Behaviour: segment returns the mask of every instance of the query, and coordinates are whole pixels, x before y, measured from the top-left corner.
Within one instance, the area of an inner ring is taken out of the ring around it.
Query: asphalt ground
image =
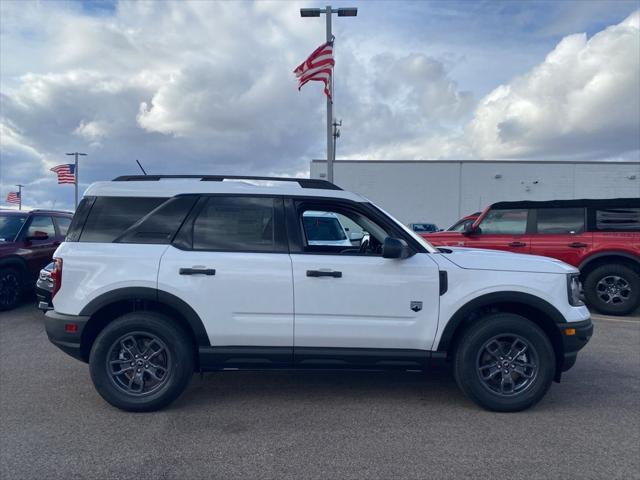
[[[547,396],[534,408],[517,414],[495,414],[480,409],[460,393],[446,368],[440,368],[427,375],[419,373],[227,372],[195,375],[187,392],[169,408],[157,413],[135,414],[122,412],[105,403],[92,387],[87,366],[64,354],[46,340],[42,314],[29,304],[11,312],[0,313],[0,479],[128,478],[133,479],[280,479],[289,478],[346,479],[465,478],[554,479],[640,479],[640,317],[595,317],[595,335],[579,356],[576,366],[563,376],[562,384],[553,384]]]

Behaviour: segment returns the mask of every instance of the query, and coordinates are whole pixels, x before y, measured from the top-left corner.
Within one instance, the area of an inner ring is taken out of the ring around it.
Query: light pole
[[[21,210],[22,202],[22,187],[25,185],[20,184],[16,184],[16,185],[18,188],[18,194],[19,206],[19,210]]]
[[[66,155],[75,157],[75,165],[74,169],[75,181],[75,209],[73,210],[77,209],[78,203],[78,182],[79,178],[78,173],[78,157],[81,156],[85,156],[88,154],[78,152],[74,152],[72,153],[66,153]]]
[[[318,8],[301,8],[300,13],[301,17],[320,17],[321,13],[326,15],[326,43],[333,42],[332,27],[332,14],[336,14],[340,17],[353,17],[357,16],[357,8],[354,7],[340,8],[335,9],[327,5],[324,9]],[[335,153],[333,147],[333,134],[332,130],[333,116],[333,73],[332,75],[330,89],[331,97],[327,97],[327,176],[329,181],[333,183],[333,162],[335,158]]]

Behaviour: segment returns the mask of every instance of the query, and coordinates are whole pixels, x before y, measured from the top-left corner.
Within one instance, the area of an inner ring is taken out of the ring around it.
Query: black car
[[[53,308],[52,299],[53,281],[51,277],[51,273],[54,267],[54,262],[51,262],[40,271],[36,284],[36,295],[38,308],[44,311],[49,310]]]

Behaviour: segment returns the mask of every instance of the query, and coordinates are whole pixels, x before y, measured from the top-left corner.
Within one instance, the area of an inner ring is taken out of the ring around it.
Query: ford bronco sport
[[[422,235],[435,246],[462,246],[503,250],[553,257],[579,268],[587,302],[590,307],[608,315],[623,315],[635,311],[640,305],[640,198],[618,198],[620,199],[501,202],[490,206],[472,223],[464,230]]]
[[[589,312],[579,299],[578,269],[550,258],[459,248],[437,249],[364,198],[322,180],[207,176],[132,176],[90,185],[76,212],[66,239],[55,253],[53,309],[46,313],[46,331],[51,341],[68,354],[88,363],[94,386],[106,401],[124,410],[147,411],[162,408],[178,397],[188,384],[194,371],[237,369],[427,369],[432,359],[450,359],[459,388],[478,404],[495,411],[517,411],[533,406],[575,361],[577,352],[589,341],[593,330]],[[348,219],[362,234],[349,245],[309,241],[309,217],[321,212]]]

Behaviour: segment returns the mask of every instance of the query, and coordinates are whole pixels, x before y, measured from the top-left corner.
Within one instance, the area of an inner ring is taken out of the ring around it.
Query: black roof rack
[[[303,188],[335,190],[342,190],[340,187],[326,180],[305,178],[278,177],[256,176],[238,176],[216,175],[127,175],[116,177],[113,181],[123,182],[130,181],[158,181],[162,179],[198,179],[202,181],[244,180],[276,181],[281,182],[297,182]]]

